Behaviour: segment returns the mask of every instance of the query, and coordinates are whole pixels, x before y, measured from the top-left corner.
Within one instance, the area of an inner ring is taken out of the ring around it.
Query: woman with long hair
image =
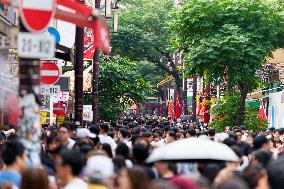
[[[49,189],[49,181],[47,172],[45,170],[37,168],[29,168],[25,170],[24,169],[22,176],[21,186],[20,189]]]
[[[149,189],[149,177],[146,172],[143,168],[138,166],[134,166],[134,167],[122,169],[120,174],[118,178],[118,188],[121,189]]]

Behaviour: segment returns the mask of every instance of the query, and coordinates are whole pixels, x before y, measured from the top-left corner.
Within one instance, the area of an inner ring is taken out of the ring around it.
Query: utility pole
[[[196,122],[197,118],[196,117],[196,108],[197,102],[196,104],[197,89],[197,76],[194,76],[193,79],[193,86],[192,84],[193,90],[192,105],[192,116],[193,116],[192,118],[193,122]]]
[[[187,78],[184,78],[184,82],[183,97],[183,111],[184,115],[187,115],[188,114],[187,105]]]
[[[75,46],[75,60],[74,64],[75,76],[75,122],[79,121],[80,122],[80,126],[82,126],[83,118],[83,67],[84,47],[84,30],[82,27],[76,26]],[[79,0],[79,2],[84,3],[84,0]]]
[[[92,102],[93,120],[93,124],[96,125],[97,125],[98,119],[98,107],[99,89],[99,64],[100,52],[98,48],[96,48],[94,53],[93,60],[93,76],[92,85],[93,89],[92,90]],[[100,4],[101,0],[96,0],[95,3],[95,8],[99,9],[100,11]],[[98,37],[96,36],[95,36],[93,37]]]

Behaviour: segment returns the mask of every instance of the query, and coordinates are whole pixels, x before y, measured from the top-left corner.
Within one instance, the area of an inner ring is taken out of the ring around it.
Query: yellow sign
[[[65,116],[57,116],[56,118],[56,122],[57,126],[59,126],[64,123],[65,119]]]
[[[41,116],[41,124],[46,124],[47,114],[47,112],[40,112]]]

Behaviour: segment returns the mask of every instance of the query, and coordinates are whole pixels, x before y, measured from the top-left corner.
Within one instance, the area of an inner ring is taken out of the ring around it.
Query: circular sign
[[[55,103],[53,106],[53,113],[58,116],[65,116],[66,114],[66,112],[67,108],[65,103],[61,101],[62,102]]]
[[[21,18],[26,28],[27,29],[31,32],[40,32],[47,28],[51,19],[52,19],[55,12],[55,1],[57,0],[20,0],[20,8],[19,6],[20,14]]]
[[[41,76],[40,79],[41,84],[50,85],[51,85],[57,82],[60,76],[60,71],[58,66],[53,62],[49,61],[46,61],[41,63],[40,72]]]
[[[47,30],[50,35],[54,36],[56,43],[57,44],[61,43],[60,42],[60,38],[61,38],[59,33],[58,30],[52,27],[48,27],[48,29]]]

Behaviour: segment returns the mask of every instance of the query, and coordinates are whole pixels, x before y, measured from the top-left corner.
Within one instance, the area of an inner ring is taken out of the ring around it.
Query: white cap
[[[96,134],[91,133],[89,129],[85,128],[79,128],[75,131],[77,131],[77,135],[76,133],[77,138],[82,138],[87,137],[96,138]]]
[[[96,156],[91,156],[87,161],[87,163],[84,171],[84,175],[88,177],[89,179],[98,180],[104,181],[112,177],[114,173],[114,166],[112,161],[109,157],[101,155],[94,155]]]

